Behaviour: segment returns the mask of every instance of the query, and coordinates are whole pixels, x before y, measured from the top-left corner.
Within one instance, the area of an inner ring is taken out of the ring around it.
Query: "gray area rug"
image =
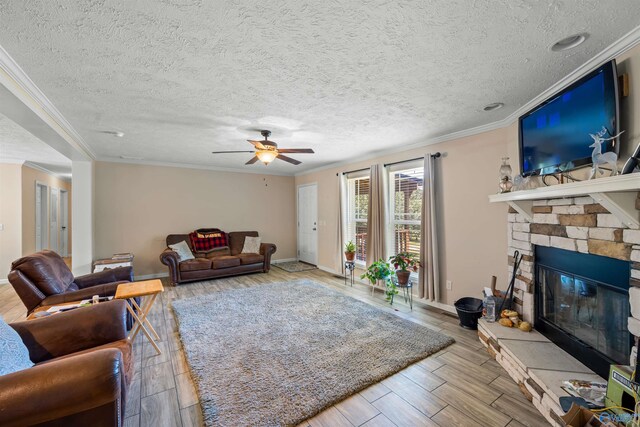
[[[173,306],[178,321],[179,331],[193,378],[196,383],[206,426],[283,426],[296,425],[360,390],[453,343],[452,338],[349,297],[310,280],[306,279],[225,291],[174,301]]]
[[[304,263],[297,261],[289,261],[291,262],[273,263],[272,266],[277,267],[288,272],[299,272],[317,269],[317,267],[309,264]]]

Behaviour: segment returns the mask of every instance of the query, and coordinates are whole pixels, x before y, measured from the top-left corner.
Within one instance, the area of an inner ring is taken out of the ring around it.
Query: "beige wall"
[[[158,259],[165,246],[165,235],[176,233],[187,233],[201,227],[217,227],[226,231],[257,230],[265,242],[275,243],[278,247],[274,259],[292,258],[296,256],[295,197],[293,177],[222,172],[181,168],[122,164],[121,163],[95,162],[95,257],[107,257],[116,252],[131,252],[135,254],[134,266],[136,276],[163,273],[168,270]]]
[[[0,224],[2,224],[2,230],[0,230],[0,282],[5,281],[10,270],[11,263],[22,255],[22,244],[21,191],[21,165],[15,164],[0,164]]]
[[[430,146],[388,155],[296,177],[296,185],[314,182],[318,183],[318,199],[322,201],[318,208],[319,230],[318,237],[319,265],[339,272],[342,253],[338,252],[337,244],[338,178],[335,173],[363,168],[375,163],[382,164],[414,158],[429,152],[440,151],[444,156],[437,160],[437,204],[439,208],[439,233],[442,303],[450,304],[462,296],[478,296],[483,286],[488,285],[491,275],[498,275],[500,287],[506,288],[506,252],[507,236],[506,215],[507,209],[506,205],[488,203],[488,195],[497,192],[498,172],[501,157],[509,155],[512,127]],[[452,291],[446,291],[444,283],[449,280],[453,281]]]
[[[22,166],[22,224],[23,228],[22,239],[22,254],[26,255],[36,252],[35,193],[36,181],[44,184],[50,188],[55,188],[67,190],[69,195],[67,208],[68,214],[68,253],[71,254],[72,230],[71,198],[72,199],[71,183],[60,179],[47,173],[32,168],[27,166]],[[47,199],[47,205],[49,209],[51,208]],[[45,230],[49,231],[48,224]]]

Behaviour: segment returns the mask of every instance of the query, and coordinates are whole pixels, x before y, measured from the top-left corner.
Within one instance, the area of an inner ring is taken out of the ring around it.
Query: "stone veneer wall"
[[[510,208],[508,216],[508,266],[510,278],[513,270],[513,255],[516,249],[524,256],[516,279],[514,294],[516,309],[526,321],[532,322],[534,313],[534,272],[533,245],[546,246],[615,258],[631,262],[631,286],[640,287],[640,230],[629,229],[603,207],[588,196],[572,198],[533,201],[533,222],[527,222],[523,216]],[[640,210],[640,192],[635,207]]]

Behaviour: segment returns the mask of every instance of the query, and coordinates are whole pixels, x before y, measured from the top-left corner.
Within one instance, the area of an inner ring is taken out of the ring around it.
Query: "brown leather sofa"
[[[133,281],[133,271],[131,267],[121,267],[91,274],[75,277],[59,255],[53,251],[46,250],[20,258],[13,262],[8,277],[10,282],[28,310],[28,314],[38,307],[91,298],[93,295],[106,296],[113,296],[119,284]]]
[[[160,261],[169,267],[169,278],[174,285],[182,283],[221,277],[257,272],[268,272],[270,269],[271,255],[276,252],[276,245],[269,243],[261,243],[259,254],[241,254],[246,236],[258,237],[258,232],[254,231],[228,232],[228,241],[229,245],[206,252],[194,252],[188,234],[176,234],[168,235],[166,239],[167,248],[160,256]],[[180,242],[184,241],[188,244],[196,259],[179,262],[178,254],[167,246]]]
[[[123,423],[127,390],[134,373],[134,359],[132,353],[131,343],[127,338],[125,300],[116,300],[47,317],[10,324],[21,337],[35,366],[0,377],[0,426],[119,426]]]

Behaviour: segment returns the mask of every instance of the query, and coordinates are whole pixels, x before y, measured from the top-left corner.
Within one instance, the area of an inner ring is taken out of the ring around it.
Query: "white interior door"
[[[49,239],[49,249],[53,250],[59,254],[60,253],[59,246],[59,189],[55,188],[50,188],[50,211],[49,220],[50,224]]]
[[[60,189],[60,210],[59,214],[60,232],[60,255],[64,257],[68,257],[68,195],[68,191]]]
[[[298,186],[298,260],[317,265],[317,184]]]
[[[36,226],[35,224],[36,251],[40,251],[49,247],[48,238],[48,188],[46,185],[36,182],[36,191],[35,210]]]

